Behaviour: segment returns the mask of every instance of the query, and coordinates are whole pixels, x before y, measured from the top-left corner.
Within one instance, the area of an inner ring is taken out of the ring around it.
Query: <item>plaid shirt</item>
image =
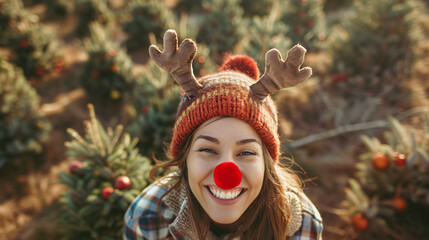
[[[160,207],[160,212],[165,220],[163,220],[157,211],[157,203],[159,198],[167,191],[168,187],[156,182],[144,190],[134,201],[127,211],[124,218],[123,240],[144,239],[197,239],[195,229],[191,230],[189,218],[189,214],[187,210],[187,201],[183,186],[180,193],[171,192],[164,198]],[[322,240],[322,230],[323,226],[321,217],[318,211],[313,204],[304,193],[298,194],[301,201],[302,213],[302,224],[298,231],[296,231],[290,239],[295,240]],[[208,239],[216,239],[213,233],[209,233]],[[170,203],[164,199],[170,199]]]

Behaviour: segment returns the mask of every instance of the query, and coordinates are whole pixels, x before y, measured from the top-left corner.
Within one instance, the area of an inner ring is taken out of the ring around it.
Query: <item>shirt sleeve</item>
[[[322,236],[323,224],[321,216],[317,209],[304,193],[301,194],[302,212],[302,224],[299,230],[293,235],[292,240],[322,240]]]
[[[162,203],[160,207],[161,216],[157,210],[157,202],[166,191],[166,189],[156,184],[152,184],[143,191],[134,201],[127,210],[124,217],[123,240],[160,239],[164,239],[169,237],[169,224],[173,219],[173,212]]]

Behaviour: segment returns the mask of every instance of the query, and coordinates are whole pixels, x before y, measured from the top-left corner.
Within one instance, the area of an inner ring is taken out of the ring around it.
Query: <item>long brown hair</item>
[[[291,213],[285,193],[289,187],[301,191],[301,182],[298,177],[291,169],[289,165],[292,163],[292,159],[283,159],[279,163],[274,164],[266,146],[263,144],[263,156],[265,164],[265,168],[263,184],[259,195],[234,224],[233,232],[230,236],[230,239],[239,236],[243,239],[286,239],[287,226],[290,221]],[[183,180],[186,184],[187,188],[188,206],[194,226],[198,233],[199,239],[205,239],[210,227],[210,218],[201,206],[191,191],[188,183],[186,161],[194,133],[191,133],[185,142],[180,155],[163,162],[158,161],[154,168],[151,170],[150,174],[153,180],[160,169],[179,170],[177,175],[172,179],[174,183],[160,199],[158,203],[158,213],[162,198],[174,189],[179,188]],[[280,163],[284,161],[290,162],[288,165]]]

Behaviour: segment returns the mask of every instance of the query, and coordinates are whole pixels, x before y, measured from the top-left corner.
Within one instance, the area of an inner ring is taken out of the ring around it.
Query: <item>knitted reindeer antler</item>
[[[287,54],[287,59],[283,62],[280,52],[276,49],[272,49],[267,52],[265,58],[266,60],[265,73],[257,82],[250,86],[251,91],[261,100],[283,88],[292,87],[304,81],[310,77],[312,73],[312,69],[309,67],[300,68],[300,67],[304,61],[304,57],[306,52],[305,48],[298,44],[293,47]]]
[[[178,48],[178,41],[176,32],[171,29],[164,33],[163,43],[164,49],[161,53],[157,46],[153,45],[149,46],[149,53],[151,57],[157,65],[170,72],[175,81],[179,84],[189,97],[197,95],[198,90],[202,88],[193,74],[192,63],[197,51],[196,43],[189,39],[185,39]]]

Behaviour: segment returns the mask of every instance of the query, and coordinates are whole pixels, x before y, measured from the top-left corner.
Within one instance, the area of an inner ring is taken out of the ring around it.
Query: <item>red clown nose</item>
[[[220,164],[214,169],[214,173],[213,173],[215,184],[219,187],[226,190],[234,188],[240,184],[241,182],[242,177],[240,169],[233,163],[231,162],[225,162]]]

